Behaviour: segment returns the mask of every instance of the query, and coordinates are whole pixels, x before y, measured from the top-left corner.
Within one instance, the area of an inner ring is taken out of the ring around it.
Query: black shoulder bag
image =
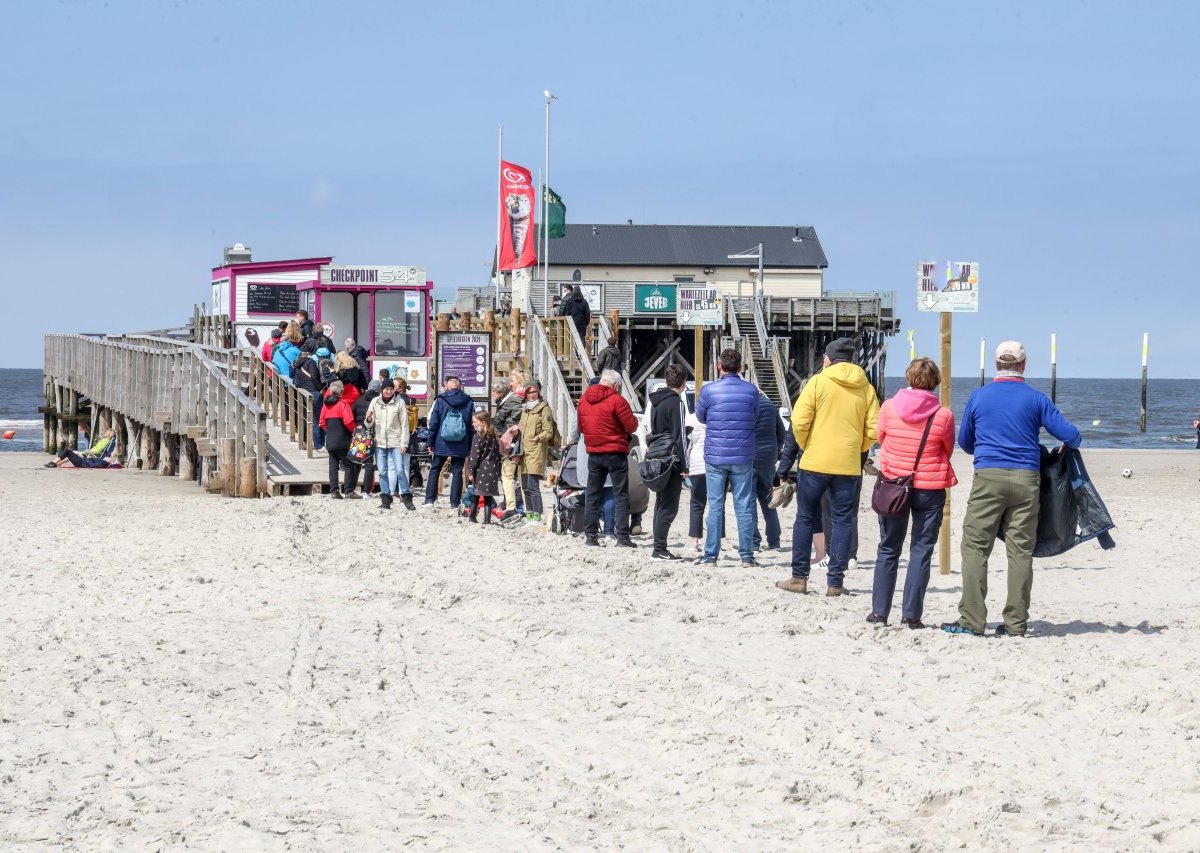
[[[927,421],[913,466],[913,472],[908,475],[896,478],[885,477],[882,472],[878,473],[872,496],[872,507],[877,514],[884,517],[897,517],[906,515],[909,511],[911,503],[914,477],[936,414]]]

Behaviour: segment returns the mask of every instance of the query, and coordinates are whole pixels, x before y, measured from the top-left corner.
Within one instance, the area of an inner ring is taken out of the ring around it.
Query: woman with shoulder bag
[[[541,492],[541,486],[549,458],[549,451],[557,436],[556,426],[549,406],[541,397],[541,384],[534,379],[525,387],[524,408],[519,418],[518,433],[520,440],[520,453],[519,470],[527,519],[538,523],[542,521],[543,506]]]
[[[950,463],[955,441],[955,417],[949,409],[940,405],[934,389],[940,385],[940,371],[932,359],[924,357],[913,360],[905,373],[909,386],[881,405],[877,428],[880,451],[877,464],[881,474],[873,504],[879,512],[881,504],[886,505],[886,495],[909,489],[908,507],[903,509],[903,499],[896,504],[897,515],[880,515],[880,539],[874,571],[871,612],[866,621],[886,625],[897,581],[899,559],[911,520],[912,530],[909,561],[903,593],[901,622],[913,630],[925,627],[921,621],[933,550],[938,540],[947,490],[958,482]]]

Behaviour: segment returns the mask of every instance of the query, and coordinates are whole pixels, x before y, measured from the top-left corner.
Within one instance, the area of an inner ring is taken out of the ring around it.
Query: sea
[[[1060,378],[1057,384],[1056,401],[1062,413],[1082,430],[1085,448],[1196,449],[1196,432],[1192,422],[1200,415],[1200,379],[1148,379],[1147,432],[1139,432],[1140,378],[1082,379]],[[13,431],[12,439],[0,439],[0,451],[42,451],[42,418],[36,410],[43,404],[42,370],[37,369],[0,369],[0,436]],[[952,382],[952,409],[960,417],[971,392],[980,385],[977,377],[956,377]],[[887,395],[891,396],[904,385],[903,378],[891,377],[886,380]],[[1029,384],[1049,394],[1049,379],[1030,378]]]

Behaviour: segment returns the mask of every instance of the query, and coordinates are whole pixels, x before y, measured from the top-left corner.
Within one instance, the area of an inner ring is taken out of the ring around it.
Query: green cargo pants
[[[961,549],[962,594],[959,608],[961,624],[979,633],[986,629],[987,562],[995,543],[998,530],[1004,526],[1008,567],[1007,602],[1002,614],[1005,626],[1012,634],[1020,635],[1026,633],[1032,583],[1032,552],[1035,546],[1039,507],[1039,472],[1020,469],[991,468],[976,470],[964,520]]]

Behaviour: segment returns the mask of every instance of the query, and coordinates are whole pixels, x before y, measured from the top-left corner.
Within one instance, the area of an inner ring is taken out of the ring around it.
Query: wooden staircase
[[[751,378],[775,405],[787,405],[786,390],[779,387],[772,359],[766,349],[768,342],[762,339],[755,321],[753,299],[735,299],[733,315],[735,327],[733,331],[735,335],[748,341],[751,355]]]

